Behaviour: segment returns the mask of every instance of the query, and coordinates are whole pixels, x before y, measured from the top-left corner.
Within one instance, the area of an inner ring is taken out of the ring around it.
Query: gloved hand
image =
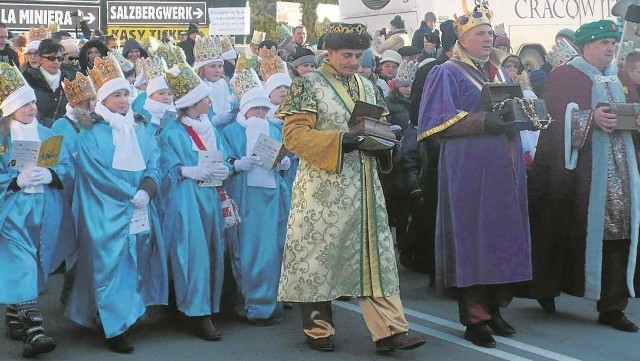
[[[215,179],[221,180],[223,181],[227,179],[230,173],[229,169],[223,164],[221,163],[216,163],[213,169],[213,174]]]
[[[345,153],[349,153],[358,149],[359,145],[365,140],[359,140],[359,136],[349,133],[344,133],[342,137],[342,152]]]
[[[511,126],[509,122],[505,122],[498,111],[493,110],[486,112],[484,122],[484,129],[485,133],[493,135],[498,135],[508,133],[511,131]]]
[[[234,162],[234,168],[237,172],[246,171],[250,170],[251,169],[257,165],[261,165],[262,163],[259,157],[254,155],[250,155],[252,156],[244,156]]]
[[[45,185],[52,183],[53,177],[51,172],[49,169],[40,167],[35,167],[31,169],[30,186]]]
[[[209,169],[204,167],[196,166],[191,166],[189,167],[182,167],[182,173],[183,177],[198,181],[206,181],[211,179],[214,177],[214,173],[213,169]]]
[[[291,165],[291,161],[289,157],[285,156],[276,166],[276,170],[281,171],[285,171],[289,169]]]
[[[27,169],[22,171],[18,174],[17,181],[17,185],[22,189],[26,188],[30,186],[31,186],[31,177],[32,169]]]
[[[131,201],[133,204],[135,208],[142,208],[148,205],[150,198],[149,194],[146,191],[142,190],[138,190],[134,196]]]

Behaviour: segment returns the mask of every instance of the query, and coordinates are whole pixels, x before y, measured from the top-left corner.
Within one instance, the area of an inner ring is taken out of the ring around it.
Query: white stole
[[[251,155],[252,151],[260,133],[270,136],[269,127],[269,122],[265,119],[256,117],[252,117],[247,120],[244,115],[238,114],[237,120],[239,124],[245,128],[246,142],[246,155]],[[255,166],[251,170],[247,171],[247,186],[253,187],[270,188],[276,188],[275,176],[274,171],[269,171],[259,166]]]

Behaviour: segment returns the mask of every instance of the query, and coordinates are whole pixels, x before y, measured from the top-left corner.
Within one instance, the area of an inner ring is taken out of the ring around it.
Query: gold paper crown
[[[127,73],[134,69],[135,64],[129,60],[125,58],[124,57],[119,51],[114,51],[107,53],[113,55],[117,61],[123,73]]]
[[[266,36],[266,34],[267,33],[255,30],[254,30],[251,41],[251,44],[258,44],[265,40]]]
[[[500,23],[500,24],[495,25],[494,30],[494,36],[498,36],[502,35],[507,36],[506,28],[504,23]]]
[[[60,31],[60,25],[56,23],[52,22],[51,21],[48,25],[48,30],[52,33],[54,33]]]
[[[145,38],[140,41],[140,45],[150,56],[154,56],[160,43],[159,42],[156,38],[152,37],[147,37],[149,38]]]
[[[62,85],[68,99],[70,105],[74,106],[86,100],[91,98],[96,97],[96,92],[92,82],[90,78],[79,72],[76,75],[75,79],[71,81],[66,78],[63,79]]]
[[[107,81],[118,78],[124,78],[122,70],[116,58],[115,58],[112,53],[103,58],[97,57],[94,60],[94,66],[92,69],[88,69],[89,76],[93,82],[96,93]]]
[[[256,72],[252,69],[243,69],[239,72],[236,72],[232,78],[230,79],[229,84],[235,96],[239,100],[241,100],[243,95],[249,90],[256,87],[262,87],[262,84]]]
[[[171,68],[175,65],[183,63],[186,63],[186,57],[183,50],[179,47],[174,45],[166,44],[160,44],[156,51],[156,56],[162,57],[166,61],[167,67]]]
[[[223,54],[224,53],[233,49],[233,47],[231,39],[226,35],[222,35],[221,37],[220,35],[220,39],[222,50]]]
[[[280,23],[276,28],[275,30],[274,37],[273,35],[275,41],[279,44],[280,44],[289,37],[292,37],[292,32],[288,25],[284,23]]]
[[[260,61],[258,57],[254,55],[250,57],[247,56],[246,50],[240,53],[236,62],[236,73],[244,69],[248,69],[250,68],[257,72],[260,68]]]
[[[7,63],[0,63],[0,103],[1,103],[14,92],[20,88],[28,85],[26,81],[21,73],[18,68],[14,66]]]
[[[146,59],[138,59],[137,66],[141,68],[145,75],[147,82],[148,82],[155,78],[164,76],[168,69],[165,61],[162,57],[157,56],[153,57],[150,57]]]
[[[476,6],[475,10],[468,13],[459,17],[456,15],[454,15],[454,22],[458,37],[459,36],[465,33],[469,30],[477,26],[482,25],[491,25],[492,12],[483,4]]]
[[[396,78],[393,79],[402,80],[412,83],[415,78],[416,72],[419,66],[419,63],[412,61],[407,62],[408,61],[404,60],[400,64],[398,68]]]
[[[265,46],[264,46],[258,50],[258,55],[262,60],[266,59],[270,59],[276,56],[277,54],[277,50],[276,46],[269,47]]]
[[[314,30],[317,37],[319,37],[326,33],[328,31],[331,24],[330,20],[326,17],[321,21],[323,22],[317,21],[315,22],[314,26]]]
[[[366,25],[357,23],[350,24],[350,23],[335,22],[330,24],[328,28],[330,33],[338,34],[342,34],[342,33],[346,34],[353,33],[362,35],[366,34],[367,30]]]
[[[40,41],[51,37],[51,31],[43,25],[39,26],[41,27],[35,28],[31,28],[29,34],[29,40],[32,41]]]
[[[188,64],[182,63],[177,64],[166,73],[166,81],[169,87],[172,91],[176,99],[182,98],[198,86],[202,81],[195,71]]]
[[[575,57],[579,55],[577,51],[570,45],[566,39],[559,39],[561,40],[558,44],[553,46],[551,51],[545,55],[546,60],[551,64],[553,68],[563,65]]]
[[[204,37],[199,37],[195,40],[194,51],[194,56],[195,62],[205,61],[210,60],[222,60],[222,47],[220,39],[216,36],[208,36]]]
[[[261,62],[260,69],[264,82],[265,81],[274,74],[279,73],[288,73],[287,65],[279,56],[273,56],[275,57],[265,59],[264,57]]]

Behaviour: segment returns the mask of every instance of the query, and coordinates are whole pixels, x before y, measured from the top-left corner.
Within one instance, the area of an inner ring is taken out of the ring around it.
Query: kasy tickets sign
[[[153,37],[157,39],[161,39],[165,33],[175,39],[176,41],[179,40],[181,34],[187,31],[187,27],[183,25],[179,26],[143,26],[145,27],[137,26],[107,26],[107,34],[112,35],[123,42],[129,39],[135,39],[139,41],[146,38]],[[203,27],[199,29],[205,36],[208,35],[208,29]]]
[[[210,18],[209,33],[212,35],[248,35],[250,32],[250,7],[226,7],[224,8],[209,8],[209,20]]]

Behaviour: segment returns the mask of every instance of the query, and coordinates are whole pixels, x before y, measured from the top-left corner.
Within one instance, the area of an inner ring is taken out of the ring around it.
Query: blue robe
[[[136,134],[147,168],[141,171],[125,171],[112,168],[114,148],[111,128],[105,121],[94,121],[92,127],[81,129],[77,154],[78,173],[75,188],[75,204],[78,214],[76,221],[80,246],[75,283],[71,292],[66,313],[71,320],[85,326],[92,327],[98,310],[106,338],[111,338],[123,333],[145,312],[145,306],[155,304],[166,304],[168,296],[168,276],[165,247],[154,201],[149,202],[150,232],[129,235],[129,223],[135,207],[130,203],[144,177],[150,178],[156,185],[160,184],[160,171],[158,167],[159,151],[155,138],[150,134],[146,123],[136,119]]]
[[[18,176],[18,171],[10,165],[13,149],[10,135],[7,135],[7,147],[0,152],[0,224],[0,285],[0,304],[9,304],[34,300],[42,290],[48,275],[58,267],[64,259],[74,252],[72,238],[64,236],[70,231],[69,227],[61,227],[64,204],[63,190],[44,186],[44,193],[28,194],[22,191],[14,192],[7,189],[13,179]],[[64,188],[73,186],[74,169],[70,154],[63,143],[57,165],[49,167],[56,173]],[[50,129],[38,124],[39,137],[43,141],[55,135]]]
[[[191,138],[182,124],[176,121],[170,121],[158,139],[159,147],[161,151],[160,166],[162,177],[159,195],[164,212],[162,222],[163,234],[168,243],[168,248],[178,309],[188,316],[203,316],[219,312],[219,307],[224,275],[224,248],[222,214],[221,206],[217,190],[211,187],[199,187],[193,179],[178,179],[177,169],[181,166],[196,166],[198,162],[198,152],[193,150]],[[219,133],[214,129],[218,150],[224,151]]]
[[[501,284],[531,280],[531,255],[525,168],[522,155],[519,135],[490,135],[485,133],[458,137],[442,137],[439,164],[439,183],[436,236],[436,273],[438,285],[448,287],[466,287],[474,285]],[[419,123],[419,139],[435,135],[464,118],[469,113],[483,112],[480,87],[483,82],[475,70],[466,70],[471,67],[455,58],[441,65],[434,67],[429,75],[422,98]]]
[[[148,97],[148,95],[146,91],[141,91],[132,103],[131,105],[134,112],[139,114],[143,116],[145,119],[149,120],[151,119],[151,115],[145,108],[144,110],[144,106]]]
[[[286,229],[285,209],[290,201],[290,194],[284,181],[278,171],[273,171],[275,175],[276,189],[248,187],[246,172],[234,173],[225,183],[229,196],[237,202],[241,220],[239,225],[227,229],[226,240],[231,256],[234,275],[241,295],[246,316],[250,320],[267,319],[278,316],[279,308],[276,298]],[[221,131],[227,156],[239,159],[246,155],[246,139],[245,128],[236,122],[232,122]],[[281,131],[271,123],[269,127],[270,132],[269,136],[282,142]]]

